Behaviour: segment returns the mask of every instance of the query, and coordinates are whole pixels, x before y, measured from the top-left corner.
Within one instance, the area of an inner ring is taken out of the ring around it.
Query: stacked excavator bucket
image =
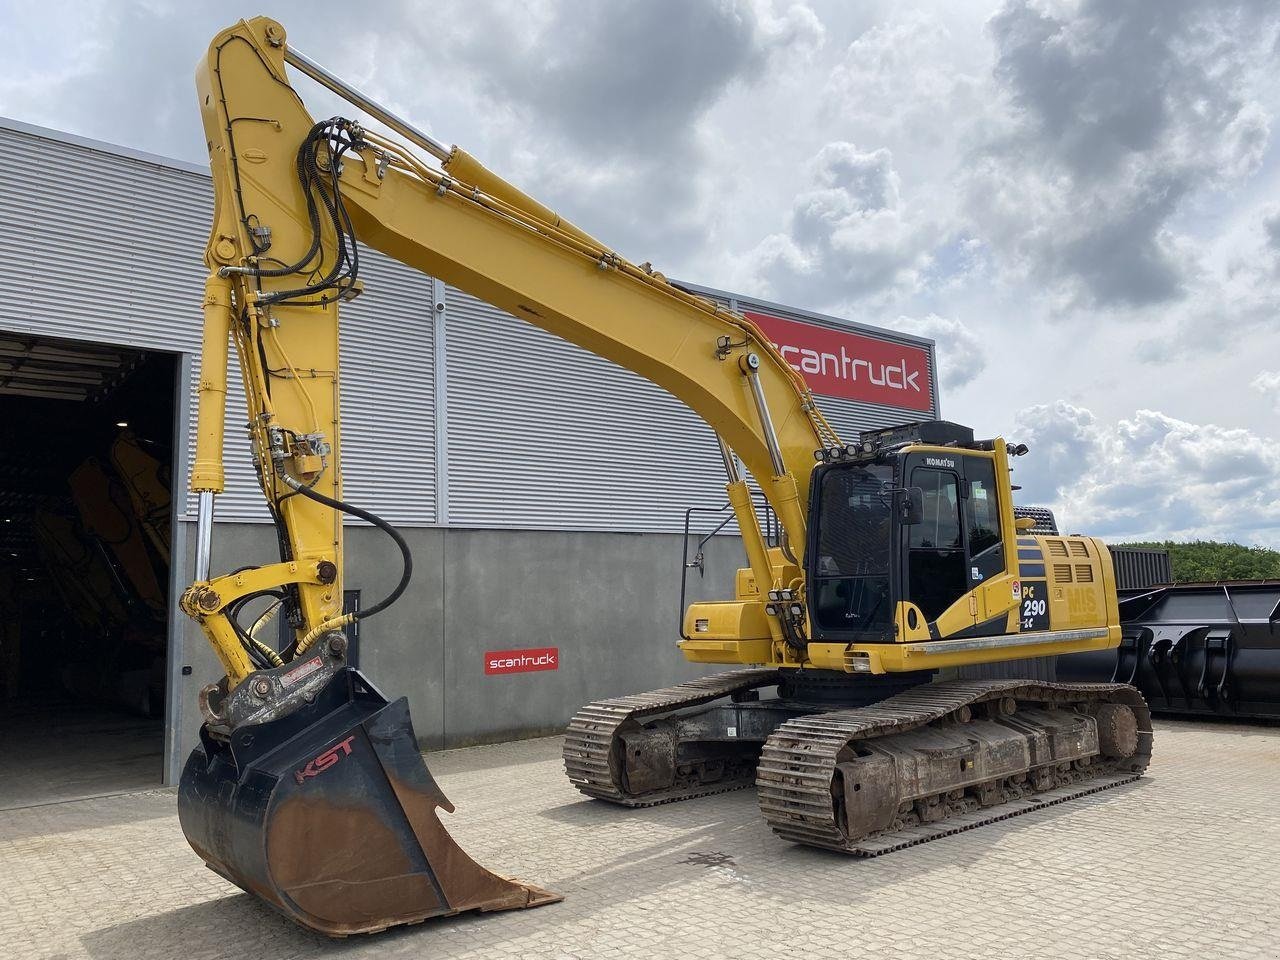
[[[225,740],[206,727],[182,774],[179,795],[179,820],[190,844],[212,869],[303,925],[331,936],[364,933],[470,910],[489,911],[536,906],[562,899],[556,894],[495,875],[479,866],[455,843],[438,819],[437,809],[453,810],[421,758],[404,697],[390,703],[355,670],[341,669],[307,706],[280,718],[239,727]]]
[[[1131,684],[1145,695],[1154,713],[1280,719],[1280,580],[1163,584],[1130,591],[1119,600],[1123,634],[1119,648],[1057,657],[1056,670],[1058,678],[1076,681],[1112,681]]]

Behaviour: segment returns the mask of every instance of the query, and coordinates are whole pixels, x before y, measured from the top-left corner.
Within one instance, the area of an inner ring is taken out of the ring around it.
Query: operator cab
[[[812,639],[833,642],[893,642],[896,634],[895,616],[900,601],[908,601],[907,620],[921,617],[930,625],[984,581],[1005,571],[1005,538],[1015,532],[1002,529],[994,452],[992,442],[976,443],[970,428],[943,421],[930,421],[863,433],[858,444],[818,452],[821,463],[812,474],[809,545],[805,561],[810,593]]]

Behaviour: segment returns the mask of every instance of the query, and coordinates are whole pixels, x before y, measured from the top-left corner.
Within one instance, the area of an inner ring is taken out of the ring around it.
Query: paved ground
[[[160,721],[83,704],[61,703],[50,706],[22,708],[0,717],[0,811],[32,804],[156,788],[162,783],[164,731]]]
[[[579,798],[563,779],[556,738],[433,754],[430,766],[460,811],[448,820],[457,839],[483,863],[563,892],[567,900],[538,910],[440,921],[371,937],[332,942],[298,929],[204,869],[184,844],[168,791],[34,807],[0,813],[0,955],[138,960],[325,957],[504,958],[672,957],[691,958],[909,957],[1076,958],[1276,958],[1280,951],[1280,728],[1159,722],[1156,757],[1149,777],[1138,783],[875,860],[859,861],[782,844],[762,826],[749,791],[631,813]]]

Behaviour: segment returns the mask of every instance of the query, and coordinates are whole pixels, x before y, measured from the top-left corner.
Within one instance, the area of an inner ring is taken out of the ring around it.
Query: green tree
[[[1280,552],[1260,546],[1248,547],[1238,543],[1211,541],[1197,541],[1183,542],[1166,541],[1162,542],[1140,542],[1113,544],[1118,547],[1168,550],[1175,582],[1194,582],[1228,580],[1280,579]]]

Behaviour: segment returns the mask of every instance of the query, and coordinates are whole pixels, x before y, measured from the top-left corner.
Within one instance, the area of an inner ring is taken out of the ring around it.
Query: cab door
[[[976,610],[966,597],[970,588],[967,542],[962,519],[964,478],[961,457],[917,454],[907,457],[907,486],[919,489],[922,507],[920,521],[903,527],[905,599],[917,607],[934,635],[946,636],[973,626]]]
[[[963,472],[962,495],[962,516],[966,553],[966,568],[969,588],[977,598],[977,633],[997,634],[1007,630],[1007,615],[1011,602],[1006,573],[1005,538],[1014,534],[1002,529],[994,462],[990,458],[968,455],[960,458]]]

